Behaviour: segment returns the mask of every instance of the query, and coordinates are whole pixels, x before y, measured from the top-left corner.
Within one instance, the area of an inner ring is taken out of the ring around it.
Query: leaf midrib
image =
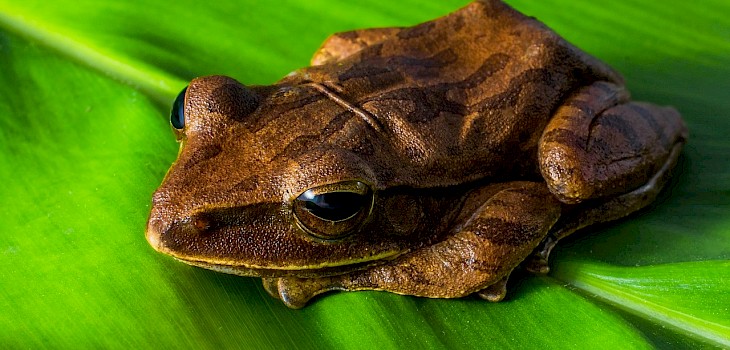
[[[598,273],[587,271],[581,271],[581,262],[563,262],[560,268],[554,270],[553,277],[570,284],[586,295],[605,301],[619,308],[662,325],[666,325],[683,333],[719,347],[730,347],[730,327],[687,314],[656,303],[640,296],[622,290],[618,287],[612,285],[608,278]],[[728,261],[706,261],[698,263],[707,264],[719,264],[718,268],[727,268]],[[674,263],[673,265],[694,263]],[[654,268],[662,265],[652,266]],[[662,264],[666,266],[670,264]]]
[[[85,40],[80,36],[66,28],[55,26],[38,19],[22,14],[22,10],[16,8],[6,9],[0,13],[0,27],[10,32],[46,47],[65,57],[131,86],[139,90],[158,103],[167,105],[171,96],[174,96],[179,87],[185,85],[184,81],[157,68],[140,61],[131,60],[124,57],[91,42]]]

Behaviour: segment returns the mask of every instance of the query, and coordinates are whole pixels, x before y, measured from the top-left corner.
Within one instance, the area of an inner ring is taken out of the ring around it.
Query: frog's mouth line
[[[190,265],[228,274],[253,277],[275,277],[292,276],[304,278],[313,277],[321,277],[339,275],[366,268],[371,266],[385,263],[403,255],[403,252],[386,252],[379,255],[372,256],[365,259],[349,261],[345,263],[335,264],[323,264],[312,266],[269,267],[249,266],[238,264],[217,263],[203,260],[178,257],[166,252],[168,254],[180,261]]]

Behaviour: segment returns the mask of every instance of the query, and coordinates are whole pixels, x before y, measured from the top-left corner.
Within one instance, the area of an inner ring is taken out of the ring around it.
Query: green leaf
[[[730,261],[720,261],[709,260],[703,261],[678,263],[638,267],[621,267],[589,262],[562,262],[556,265],[554,276],[591,295],[644,318],[652,322],[666,326],[691,336],[724,346],[729,346],[730,325],[728,319],[730,306]]]
[[[475,298],[432,300],[377,292],[335,293],[319,298],[303,310],[290,310],[267,295],[257,279],[231,276],[193,268],[154,252],[143,238],[150,197],[176,155],[177,145],[166,121],[170,102],[193,76],[224,73],[249,84],[267,84],[304,65],[327,34],[356,28],[415,24],[455,10],[468,1],[391,1],[339,2],[330,0],[265,2],[131,1],[0,1],[0,282],[0,344],[5,348],[131,348],[160,346],[180,348],[422,348],[681,348],[730,347],[730,156],[726,135],[730,130],[730,31],[730,3],[711,0],[696,4],[685,2],[618,1],[603,3],[566,1],[509,1],[518,9],[547,23],[570,41],[622,71],[635,98],[675,106],[681,111],[692,133],[672,183],[655,205],[624,220],[580,232],[561,243],[554,253],[552,272],[547,277],[515,273],[506,302],[491,304]]]

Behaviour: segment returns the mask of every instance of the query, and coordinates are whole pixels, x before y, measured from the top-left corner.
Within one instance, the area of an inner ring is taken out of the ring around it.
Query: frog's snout
[[[152,219],[151,217],[147,224],[147,227],[145,233],[146,238],[149,244],[156,250],[162,252],[163,250],[161,239],[161,235],[159,229],[159,220]]]

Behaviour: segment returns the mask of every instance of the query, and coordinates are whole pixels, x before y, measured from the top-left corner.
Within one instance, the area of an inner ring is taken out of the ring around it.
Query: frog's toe
[[[492,302],[498,302],[504,299],[506,295],[507,287],[507,283],[510,273],[495,283],[486,287],[476,293],[483,299]]]
[[[557,239],[555,239],[553,235],[548,235],[538,246],[527,260],[524,265],[527,270],[533,273],[540,274],[547,274],[550,270],[548,262],[549,255],[557,243]]]
[[[319,294],[333,289],[329,280],[324,278],[307,278],[285,277],[279,278],[263,278],[263,285],[266,291],[273,297],[281,300],[288,308],[297,309],[304,307],[310,299]]]
[[[550,269],[547,258],[542,257],[539,253],[536,253],[526,262],[525,267],[529,272],[537,274],[545,274],[549,273]]]
[[[279,278],[262,278],[262,283],[265,290],[269,295],[277,299],[281,299],[280,298],[278,290],[278,282]]]

